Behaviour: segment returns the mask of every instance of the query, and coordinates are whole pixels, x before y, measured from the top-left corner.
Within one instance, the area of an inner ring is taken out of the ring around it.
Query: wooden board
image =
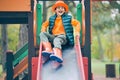
[[[0,0],[0,11],[21,11],[19,12],[24,11],[26,12],[27,10],[27,12],[30,11],[31,11],[31,0]]]

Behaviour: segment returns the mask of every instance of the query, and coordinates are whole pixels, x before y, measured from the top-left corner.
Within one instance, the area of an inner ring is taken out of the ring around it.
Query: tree
[[[21,48],[27,41],[28,43],[28,31],[27,24],[20,24],[19,35],[19,41],[18,48]]]
[[[114,55],[114,47],[116,42],[114,41],[117,39],[114,39],[118,31],[119,34],[120,27],[119,26],[118,27],[120,18],[117,16],[120,14],[115,12],[118,12],[115,10],[118,10],[119,13],[120,12],[120,6],[119,8],[120,4],[116,1],[110,1],[112,2],[107,1],[103,1],[101,2],[93,2],[92,7],[92,25],[93,29],[92,31],[94,36],[96,36],[98,41],[99,48],[98,51],[99,49],[98,53],[101,55],[102,54],[101,58],[103,55],[104,57],[104,54],[107,48],[110,50],[111,53],[112,51],[111,55]],[[108,36],[104,38],[109,41],[106,41],[106,43],[103,43],[105,39],[104,40],[102,36],[103,36],[106,35]],[[92,52],[97,52],[95,51],[94,51]],[[115,29],[117,28],[118,30]]]
[[[47,2],[43,1],[43,11],[44,9],[43,14],[43,23],[47,18],[47,14],[46,3]]]
[[[1,58],[2,56],[2,60],[3,72],[5,69],[6,57],[6,52],[8,48],[8,44],[7,31],[7,25],[5,24],[0,25],[3,27],[1,27],[2,37],[2,41],[1,39],[2,45],[2,55]]]
[[[110,9],[106,8],[105,9],[102,2],[96,2],[98,3],[93,3],[92,6],[92,27],[95,29],[93,29],[95,32],[96,38],[97,36],[98,44],[99,45],[98,48],[99,48],[98,51],[100,57],[99,58],[100,60],[104,60],[104,50],[103,46],[102,41],[101,33],[103,33],[105,28],[108,27],[106,28],[110,28],[109,25],[110,27],[110,23],[112,19],[110,16]]]

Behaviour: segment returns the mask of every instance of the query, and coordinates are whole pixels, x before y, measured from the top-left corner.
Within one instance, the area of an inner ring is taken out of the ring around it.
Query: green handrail
[[[24,51],[17,59],[13,61],[13,66],[17,65],[20,61],[21,63],[21,59],[22,61],[28,54],[28,49]]]
[[[37,16],[36,14],[37,18],[37,33],[36,31],[37,38],[37,42],[36,40],[38,46],[40,43],[40,37],[39,36],[41,28],[42,22],[42,8],[41,4],[38,3],[36,8],[37,10],[36,9]]]
[[[14,55],[14,59],[13,64],[14,66],[19,63],[22,59],[28,55],[28,43],[26,43],[23,47],[18,50]]]
[[[77,6],[77,17],[76,17],[78,21],[79,21],[81,25],[80,38],[80,44],[82,44],[82,4],[80,2]]]

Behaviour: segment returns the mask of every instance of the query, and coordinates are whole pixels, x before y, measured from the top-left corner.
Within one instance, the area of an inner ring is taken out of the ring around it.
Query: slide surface
[[[81,78],[81,70],[80,72],[78,66],[77,61],[76,52],[74,47],[72,48],[68,48],[68,49],[63,51],[63,59],[64,59],[62,67],[58,68],[60,69],[55,69],[53,68],[54,66],[52,62],[53,61],[50,61],[44,65],[43,64],[41,71],[42,69],[41,76],[42,74],[41,79],[44,80],[84,80],[82,79]]]

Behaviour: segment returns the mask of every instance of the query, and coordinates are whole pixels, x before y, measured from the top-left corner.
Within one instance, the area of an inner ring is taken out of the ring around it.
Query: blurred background
[[[91,2],[91,14],[92,26],[91,24],[92,30],[91,35],[92,39],[91,44],[91,63],[94,80],[107,80],[106,75],[107,71],[106,70],[106,66],[110,64],[114,65],[115,69],[115,72],[112,74],[115,74],[115,80],[120,80],[120,79],[117,78],[120,78],[120,1],[115,1],[109,0],[111,1],[95,1]],[[0,24],[0,80],[2,80],[3,74],[5,74],[5,72],[6,50],[12,50],[15,52],[21,47],[28,41],[28,33],[27,24]],[[43,5],[43,16],[42,18],[43,22],[49,18],[49,16],[53,14],[51,11],[51,7],[54,3],[56,1],[40,1],[39,3]],[[65,1],[69,6],[69,14],[73,16],[73,18],[76,18],[76,7],[79,2],[80,1]],[[112,78],[111,80],[113,80]]]
[[[120,6],[119,8],[120,4],[120,1],[99,1],[101,2],[94,1],[96,2],[92,2],[92,40],[91,49],[92,53],[91,51],[92,61],[92,70],[94,75],[96,75],[96,77],[100,77],[100,76],[105,75],[103,76],[104,78],[107,72],[106,69],[106,65],[110,64],[114,64],[116,72],[114,72],[116,75],[116,77],[120,77]],[[99,78],[97,79],[101,80]]]

